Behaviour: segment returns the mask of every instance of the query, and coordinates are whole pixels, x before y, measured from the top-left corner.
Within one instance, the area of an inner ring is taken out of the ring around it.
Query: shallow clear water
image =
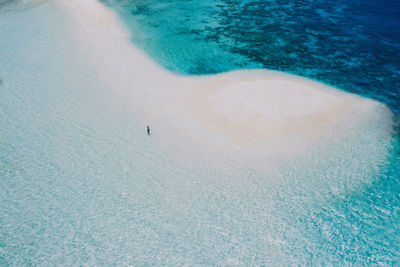
[[[113,90],[100,83],[99,78],[81,55],[68,34],[63,16],[50,2],[27,6],[20,1],[11,9],[8,4],[0,15],[0,165],[0,265],[171,265],[328,265],[369,265],[373,264],[398,265],[400,261],[400,178],[399,140],[381,134],[379,117],[369,125],[364,125],[363,132],[354,131],[333,147],[327,147],[325,152],[316,151],[301,159],[275,164],[271,173],[259,172],[247,166],[228,161],[216,167],[186,150],[187,161],[176,158],[173,151],[159,149],[161,140],[147,137],[144,127],[126,100],[114,95]]]
[[[264,68],[284,71],[318,80],[344,90],[376,99],[386,104],[396,113],[400,113],[400,15],[400,2],[388,0],[383,1],[371,0],[364,1],[310,0],[301,1],[273,0],[269,1],[251,0],[240,1],[222,0],[188,1],[134,1],[102,0],[116,10],[132,30],[134,43],[141,47],[165,67],[175,72],[186,74],[200,74],[215,73],[244,68]]]

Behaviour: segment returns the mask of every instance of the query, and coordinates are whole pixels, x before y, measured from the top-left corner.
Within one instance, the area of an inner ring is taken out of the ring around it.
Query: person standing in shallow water
[[[151,133],[150,128],[151,127],[147,126],[147,133],[150,137]]]

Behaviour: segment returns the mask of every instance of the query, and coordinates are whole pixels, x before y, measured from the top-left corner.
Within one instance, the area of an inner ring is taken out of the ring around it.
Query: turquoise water
[[[132,40],[165,67],[175,72],[186,74],[210,74],[245,68],[263,68],[284,71],[314,79],[344,90],[379,100],[388,105],[396,114],[400,112],[400,18],[400,1],[387,1],[371,0],[364,1],[310,0],[299,1],[277,0],[262,1],[258,0],[232,1],[226,0],[184,1],[135,1],[101,0],[118,12],[134,34]]]
[[[162,139],[150,138],[145,134],[145,127],[126,101],[100,82],[99,78],[79,52],[68,33],[63,16],[50,1],[33,5],[17,2],[1,7],[0,14],[0,162],[0,266],[41,265],[299,265],[398,265],[400,261],[400,180],[400,156],[398,138],[382,135],[379,115],[360,132],[356,131],[323,152],[314,152],[301,159],[273,164],[273,170],[265,174],[238,162],[227,160],[217,167],[190,151],[184,151],[186,160],[176,158],[173,148],[160,149]]]

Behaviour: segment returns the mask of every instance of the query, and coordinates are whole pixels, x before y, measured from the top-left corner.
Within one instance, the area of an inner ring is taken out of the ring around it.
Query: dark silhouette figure
[[[147,133],[150,137],[151,133],[150,128],[151,127],[147,126]]]

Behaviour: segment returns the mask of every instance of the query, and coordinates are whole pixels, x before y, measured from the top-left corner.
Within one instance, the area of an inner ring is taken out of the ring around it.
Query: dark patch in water
[[[310,0],[294,1],[282,0],[262,1],[258,0],[242,1],[223,0],[198,2],[194,1],[121,1],[109,0],[104,2],[118,9],[120,13],[129,12],[130,16],[123,16],[128,22],[139,26],[151,36],[140,43],[134,37],[133,41],[148,52],[161,64],[172,71],[184,74],[211,74],[244,68],[264,68],[287,72],[311,78],[353,93],[376,99],[386,104],[396,113],[400,113],[400,15],[400,1],[356,1]],[[187,42],[187,47],[179,47],[182,42]]]

